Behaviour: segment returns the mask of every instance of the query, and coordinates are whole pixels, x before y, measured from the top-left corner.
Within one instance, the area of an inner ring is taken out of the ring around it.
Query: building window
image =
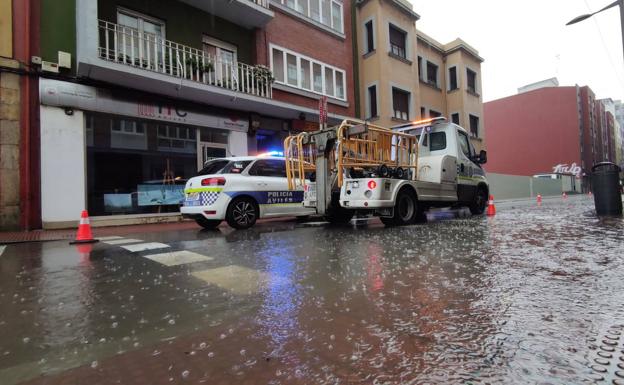
[[[420,110],[420,118],[423,119],[425,118],[426,113],[426,109],[423,107],[421,107]]]
[[[406,45],[407,33],[403,31],[392,25],[389,26],[390,51],[393,55],[406,59]]]
[[[477,89],[476,85],[477,81],[477,73],[469,69],[467,69],[467,90],[473,93],[477,93]]]
[[[368,94],[369,110],[369,114],[368,118],[373,118],[378,116],[377,103],[377,88],[375,85],[368,87]]]
[[[392,89],[393,107],[393,117],[397,119],[404,120],[410,120],[409,111],[410,93],[393,87]]]
[[[457,69],[456,67],[453,67],[449,68],[449,91],[452,91],[458,89],[457,73]]]
[[[122,117],[84,112],[88,131],[93,131],[93,143],[86,146],[86,177],[87,207],[91,215],[174,213],[179,212],[180,203],[184,198],[185,181],[197,174],[199,157],[198,148],[202,149],[203,153],[213,156],[222,157],[227,155],[228,131],[193,126],[177,125],[172,122],[159,122],[152,120],[133,120]]]
[[[433,110],[429,110],[429,117],[432,118],[440,117],[442,114],[439,112]]]
[[[284,84],[293,87],[316,93],[325,95],[342,100],[346,100],[346,74],[344,70],[326,64],[292,51],[287,50],[283,48],[271,45],[271,68],[274,74],[276,83]]]
[[[479,137],[479,117],[473,115],[469,115],[470,132],[471,136],[475,137]]]
[[[460,117],[459,113],[454,113],[451,115],[451,119],[452,123],[459,125],[460,125]]]
[[[343,5],[341,1],[333,0],[281,0],[281,4],[298,12],[305,16],[325,25],[338,32],[343,33],[343,23],[344,19],[343,10]]]
[[[235,82],[237,78],[236,70],[237,66],[237,47],[214,38],[207,36],[203,36],[202,40],[203,44],[203,51],[208,58],[209,62],[213,62],[215,80],[219,83]]]
[[[428,83],[437,87],[438,85],[438,66],[435,64],[431,62],[427,61],[427,81]]]
[[[121,45],[125,43],[125,47],[118,50],[125,53],[129,57],[139,58],[143,52],[147,52],[151,49],[156,41],[160,46],[165,38],[165,23],[162,21],[137,12],[122,8],[118,8],[117,11],[118,34],[117,38]],[[162,48],[158,47],[158,54],[162,54]]]
[[[418,74],[419,80],[423,80],[422,71],[422,57],[418,56]]]
[[[365,23],[366,48],[366,53],[369,53],[375,50],[374,38],[373,21],[371,20]]]
[[[179,126],[159,125],[157,129],[158,147],[159,151],[183,152],[192,153],[196,153],[196,128]]]

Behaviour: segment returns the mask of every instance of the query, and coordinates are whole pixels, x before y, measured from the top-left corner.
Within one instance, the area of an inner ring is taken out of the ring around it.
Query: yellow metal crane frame
[[[392,129],[356,120],[344,120],[341,124],[332,128],[315,132],[292,135],[286,138],[284,144],[287,176],[289,189],[294,189],[298,186],[304,186],[306,173],[316,171],[317,146],[313,136],[322,134],[326,135],[335,133],[334,148],[323,150],[330,158],[330,169],[335,169],[337,176],[337,186],[342,187],[346,171],[352,168],[360,169],[380,167],[384,165],[389,168],[409,170],[413,168],[412,177],[415,181],[418,167],[418,136],[394,131]]]

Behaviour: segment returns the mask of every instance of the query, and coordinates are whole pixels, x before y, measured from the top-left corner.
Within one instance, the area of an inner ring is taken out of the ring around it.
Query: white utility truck
[[[431,207],[468,207],[474,215],[483,214],[489,196],[489,186],[481,165],[487,162],[486,151],[476,154],[466,131],[458,125],[447,122],[445,118],[434,118],[390,128],[386,128],[355,120],[346,120],[336,127],[323,127],[318,131],[289,136],[285,141],[285,155],[289,189],[304,188],[304,206],[315,208],[318,214],[325,215],[332,223],[348,222],[356,211],[377,215],[385,225],[407,225],[426,219],[425,212]]]

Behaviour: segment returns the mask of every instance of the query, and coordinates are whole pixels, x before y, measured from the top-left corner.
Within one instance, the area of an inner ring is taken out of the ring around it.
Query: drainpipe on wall
[[[351,23],[352,39],[353,61],[353,72],[354,88],[354,92],[355,114],[357,118],[361,118],[360,104],[359,69],[359,60],[357,38],[357,31],[358,27],[357,23],[356,6],[357,0],[352,0],[351,5]]]
[[[39,135],[39,112],[38,78],[26,74],[21,76],[20,83],[20,188],[20,227],[24,230],[29,230],[41,228],[40,197]],[[23,65],[29,66],[31,56],[39,52],[39,2],[31,0],[13,0],[14,19],[14,58]]]

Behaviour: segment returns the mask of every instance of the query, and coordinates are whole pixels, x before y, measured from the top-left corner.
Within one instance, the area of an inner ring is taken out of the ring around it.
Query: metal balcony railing
[[[248,0],[256,4],[268,9],[269,7],[269,0]]]
[[[101,59],[171,76],[244,93],[267,98],[272,98],[272,84],[274,79],[270,70],[262,66],[253,66],[238,62],[230,61],[208,54],[201,50],[163,39],[159,36],[99,19],[99,45],[98,54]],[[261,5],[268,4],[268,0],[249,0]]]

